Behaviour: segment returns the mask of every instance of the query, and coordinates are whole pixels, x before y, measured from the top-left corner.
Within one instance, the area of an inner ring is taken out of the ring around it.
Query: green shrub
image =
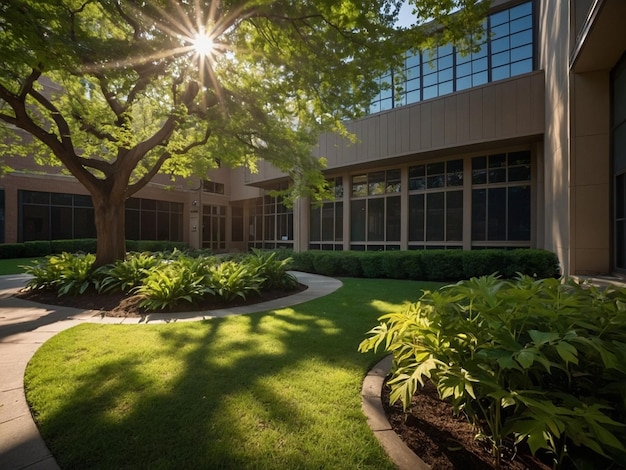
[[[250,292],[254,292],[258,293],[264,280],[258,273],[258,269],[248,266],[244,263],[239,263],[229,260],[209,267],[205,279],[206,284],[219,296],[228,301],[232,300],[236,297],[240,297],[245,300]]]
[[[149,270],[141,284],[130,291],[142,297],[139,306],[148,310],[165,309],[172,309],[179,305],[181,301],[192,303],[215,293],[205,281],[207,269],[206,265],[207,261],[203,258],[195,259],[180,255],[177,260],[163,260]]]
[[[487,249],[485,250],[475,250],[468,256],[463,256],[462,264],[463,272],[463,277],[466,279],[497,273],[506,277],[514,277],[518,271],[510,272],[506,261],[511,259],[510,252],[499,249]]]
[[[463,267],[463,259],[467,256],[473,256],[472,252],[465,252],[461,250],[423,250],[421,254],[425,278],[429,281],[455,281],[465,278]]]
[[[40,257],[50,255],[52,251],[51,241],[29,241],[24,243],[24,257]]]
[[[406,409],[417,387],[429,379],[435,384],[441,397],[450,401],[456,412],[462,412],[492,445],[495,462],[499,464],[503,442],[510,436],[518,443],[526,442],[534,454],[541,449],[552,454],[555,468],[571,462],[575,468],[589,468],[583,464],[592,452],[596,468],[609,468],[609,461],[622,462],[626,461],[626,356],[626,289],[602,289],[570,283],[563,284],[553,278],[538,280],[526,276],[514,281],[507,281],[490,276],[461,282],[434,292],[425,292],[419,301],[404,312],[385,315],[358,348],[363,352],[383,346],[395,357],[391,381],[391,401],[401,401]]]
[[[3,259],[19,258],[26,257],[24,253],[24,243],[6,243],[4,244],[0,244],[0,258]]]
[[[406,279],[409,277],[406,269],[406,264],[407,252],[397,251],[389,251],[381,254],[381,260],[380,265],[383,277],[391,279]]]
[[[313,261],[316,251],[305,251],[303,252],[297,252],[293,254],[293,269],[304,272],[316,273],[314,266]]]
[[[341,251],[310,251],[293,254],[294,262],[294,269],[331,276],[407,279],[435,281],[456,281],[473,277],[497,273],[506,278],[514,278],[519,273],[539,278],[560,277],[558,258],[553,253],[543,250],[519,249],[515,250],[497,249],[467,251],[454,249],[447,250],[422,250],[377,252]]]
[[[340,275],[350,277],[362,277],[363,275],[361,262],[360,257],[363,253],[352,251],[347,251],[345,252],[334,252],[335,256],[339,256],[339,261]]]
[[[407,279],[416,280],[422,280],[426,278],[424,271],[423,263],[420,251],[417,251],[413,251],[401,252],[404,257],[403,269],[406,274]]]
[[[340,256],[335,255],[333,251],[318,251],[313,254],[313,262],[314,272],[322,275],[331,276],[338,276],[342,271],[341,260]]]
[[[289,257],[281,259],[276,251],[264,251],[253,249],[253,254],[244,258],[244,263],[252,269],[256,271],[259,277],[263,279],[260,289],[292,289],[296,287],[298,283],[294,276],[287,272],[292,262],[292,258]]]
[[[361,264],[361,268],[363,277],[368,278],[380,278],[385,277],[383,272],[382,265],[383,257],[386,253],[374,252],[367,252],[363,253],[360,253],[359,258]]]
[[[55,289],[60,297],[65,294],[76,295],[84,293],[92,282],[92,266],[96,256],[92,254],[78,254],[63,253],[59,255],[48,256],[44,261],[37,263],[32,266],[25,266],[25,272],[34,276],[27,284],[26,288],[33,289]]]
[[[144,253],[130,253],[125,260],[118,260],[115,264],[102,266],[95,271],[94,276],[96,280],[95,284],[98,291],[103,293],[117,291],[128,292],[132,289],[142,284],[145,278],[149,275],[151,270],[160,264],[162,258],[151,253],[146,252]]]

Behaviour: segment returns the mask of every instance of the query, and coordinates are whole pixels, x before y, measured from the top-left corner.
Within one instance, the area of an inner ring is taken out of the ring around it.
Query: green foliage
[[[115,291],[127,292],[136,287],[141,285],[152,269],[160,264],[163,257],[156,254],[145,252],[143,253],[132,253],[127,256],[126,260],[119,260],[112,265],[107,265],[97,268],[94,273],[96,280],[96,290],[103,293]]]
[[[405,311],[382,316],[380,325],[372,329],[359,347],[362,352],[382,347],[394,355],[394,367],[390,384],[392,401],[400,401],[407,407],[417,387],[429,379],[435,384],[441,397],[451,401],[456,412],[465,414],[472,423],[482,428],[482,435],[492,443],[495,461],[499,463],[501,446],[507,436],[514,436],[517,443],[525,441],[534,453],[543,448],[552,453],[556,467],[568,462],[578,466],[589,450],[595,453],[596,462],[626,462],[626,337],[626,290],[580,285],[574,282],[562,283],[555,279],[536,280],[527,276],[508,282],[490,275],[461,282],[434,292],[426,291],[419,301]]]
[[[37,257],[46,256],[52,254],[52,247],[50,241],[29,241],[24,243],[23,257]]]
[[[246,263],[239,263],[228,260],[208,267],[208,271],[205,279],[208,286],[220,297],[228,301],[233,300],[236,296],[245,300],[250,292],[259,292],[264,279],[260,274],[258,268],[246,265]]]
[[[480,28],[489,2],[464,2],[463,13],[447,17],[457,8],[456,2],[416,0],[424,16],[447,27],[441,30],[398,30],[395,26],[401,4],[398,0],[312,0],[305,2],[222,2],[218,9],[212,0],[185,2],[150,0],[137,2],[11,0],[0,9],[0,155],[29,155],[40,165],[63,166],[91,193],[97,227],[116,222],[111,218],[124,217],[121,207],[127,196],[142,188],[158,173],[183,177],[204,176],[220,163],[256,171],[259,161],[266,161],[292,177],[286,202],[302,195],[322,199],[325,194],[324,161],[310,152],[320,133],[330,131],[349,137],[343,122],[361,116],[380,89],[378,77],[392,68],[402,69],[407,50],[449,39],[464,44]],[[100,247],[122,247],[123,233],[98,233]],[[197,36],[208,34],[216,47],[206,56],[193,49]],[[123,249],[99,250],[98,267],[124,256]],[[15,132],[15,127],[31,134],[33,138]],[[26,252],[24,256],[48,255]]]
[[[67,239],[63,240],[56,240],[46,241],[40,240],[21,243],[0,244],[0,259],[27,257],[39,257],[66,252],[71,253],[83,252],[84,253],[96,253],[97,243],[97,239]],[[161,240],[157,241],[147,240],[138,241],[126,240],[126,247],[129,252],[144,252],[148,251],[157,252],[180,250],[186,250],[189,246],[184,242],[176,242]]]
[[[261,289],[294,289],[297,285],[297,279],[288,272],[292,262],[292,258],[288,257],[283,259],[279,259],[279,253],[275,251],[262,251],[257,249],[253,249],[253,253],[245,258],[246,265],[254,271],[256,271],[259,277],[263,278],[263,282],[260,286]]]
[[[192,303],[214,293],[213,289],[205,283],[205,274],[207,266],[207,261],[204,257],[195,259],[180,255],[176,260],[165,260],[152,267],[149,271],[145,269],[146,275],[141,284],[133,289],[132,292],[144,298],[139,303],[140,307],[152,310],[159,309],[171,309],[179,305],[181,301]]]
[[[516,250],[490,249],[488,250],[422,250],[377,252],[337,251],[310,251],[292,254],[294,269],[331,276],[382,278],[440,281],[456,281],[497,272],[506,278],[513,278],[519,273],[539,278],[559,277],[559,261],[553,253],[543,250],[520,249]]]
[[[45,260],[24,268],[25,272],[34,276],[25,286],[30,289],[53,289],[57,291],[59,296],[67,294],[76,295],[84,293],[91,284],[92,266],[96,257],[92,254],[77,254],[64,253],[54,256],[48,256]]]
[[[0,244],[0,259],[21,258],[26,256],[24,253],[24,243],[6,243],[4,244]]]

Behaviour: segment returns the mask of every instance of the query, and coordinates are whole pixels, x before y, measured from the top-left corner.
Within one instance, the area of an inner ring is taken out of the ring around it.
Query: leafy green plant
[[[142,284],[134,288],[132,292],[144,298],[138,303],[141,308],[154,310],[159,309],[172,309],[182,301],[193,302],[214,294],[214,290],[205,283],[207,260],[203,258],[194,259],[184,256],[180,256],[175,260],[164,260],[150,270],[144,279]]]
[[[521,277],[513,281],[503,281],[492,275],[461,282],[434,292],[426,291],[418,302],[405,311],[379,317],[382,323],[371,330],[359,348],[363,352],[383,346],[394,356],[394,368],[390,381],[392,401],[401,401],[406,409],[417,387],[429,379],[435,384],[441,397],[450,401],[456,412],[462,413],[481,430],[481,435],[491,443],[495,462],[499,467],[503,443],[506,437],[514,437],[516,443],[526,442],[533,453],[543,449],[551,453],[556,468],[568,461],[578,467],[592,450],[595,459],[618,462],[626,461],[626,389],[626,289],[604,289],[572,282],[562,283],[556,279],[537,280],[529,277]]]
[[[25,285],[29,289],[52,289],[57,290],[59,296],[67,294],[74,295],[81,294],[85,292],[92,282],[92,266],[96,256],[92,254],[73,254],[65,252],[59,255],[49,256],[42,261],[38,262],[31,266],[25,266],[24,271],[34,277]]]
[[[228,301],[238,296],[245,300],[250,292],[254,292],[258,293],[264,280],[260,275],[258,269],[243,263],[239,263],[229,260],[209,267],[205,279],[206,284],[219,296]]]
[[[292,262],[292,258],[279,259],[276,252],[270,251],[262,251],[254,248],[252,254],[245,258],[245,264],[257,271],[258,276],[262,277],[263,281],[260,288],[265,289],[294,289],[297,285],[297,279],[288,272]]]
[[[96,289],[102,293],[117,291],[127,292],[140,285],[149,274],[151,270],[160,264],[162,259],[154,254],[149,252],[129,254],[125,260],[118,260],[114,265],[106,265],[99,268],[94,272],[96,279]]]

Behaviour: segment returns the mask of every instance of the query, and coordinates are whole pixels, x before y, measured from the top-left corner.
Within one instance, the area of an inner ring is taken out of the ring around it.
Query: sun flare
[[[198,32],[200,33],[196,34],[192,42],[194,50],[198,55],[203,56],[207,56],[211,55],[214,51],[214,43],[212,39],[207,35],[203,32]]]

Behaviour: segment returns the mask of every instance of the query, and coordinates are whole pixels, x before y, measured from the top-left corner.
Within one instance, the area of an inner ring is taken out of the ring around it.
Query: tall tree
[[[41,162],[62,164],[92,195],[98,241],[96,262],[97,266],[125,257],[125,201],[148,183],[157,172],[183,176],[203,176],[219,162],[233,166],[245,165],[254,171],[256,161],[265,159],[291,176],[294,196],[323,187],[322,160],[311,157],[311,148],[321,131],[342,129],[341,121],[359,116],[377,89],[376,78],[384,71],[400,64],[404,51],[433,41],[421,28],[399,31],[394,27],[402,0],[13,0],[0,6],[0,132],[4,153],[33,155]],[[419,16],[446,23],[446,39],[463,39],[485,10],[477,0],[412,0]],[[30,134],[34,139],[16,140],[16,127]],[[464,12],[449,18],[448,14],[461,6]]]

